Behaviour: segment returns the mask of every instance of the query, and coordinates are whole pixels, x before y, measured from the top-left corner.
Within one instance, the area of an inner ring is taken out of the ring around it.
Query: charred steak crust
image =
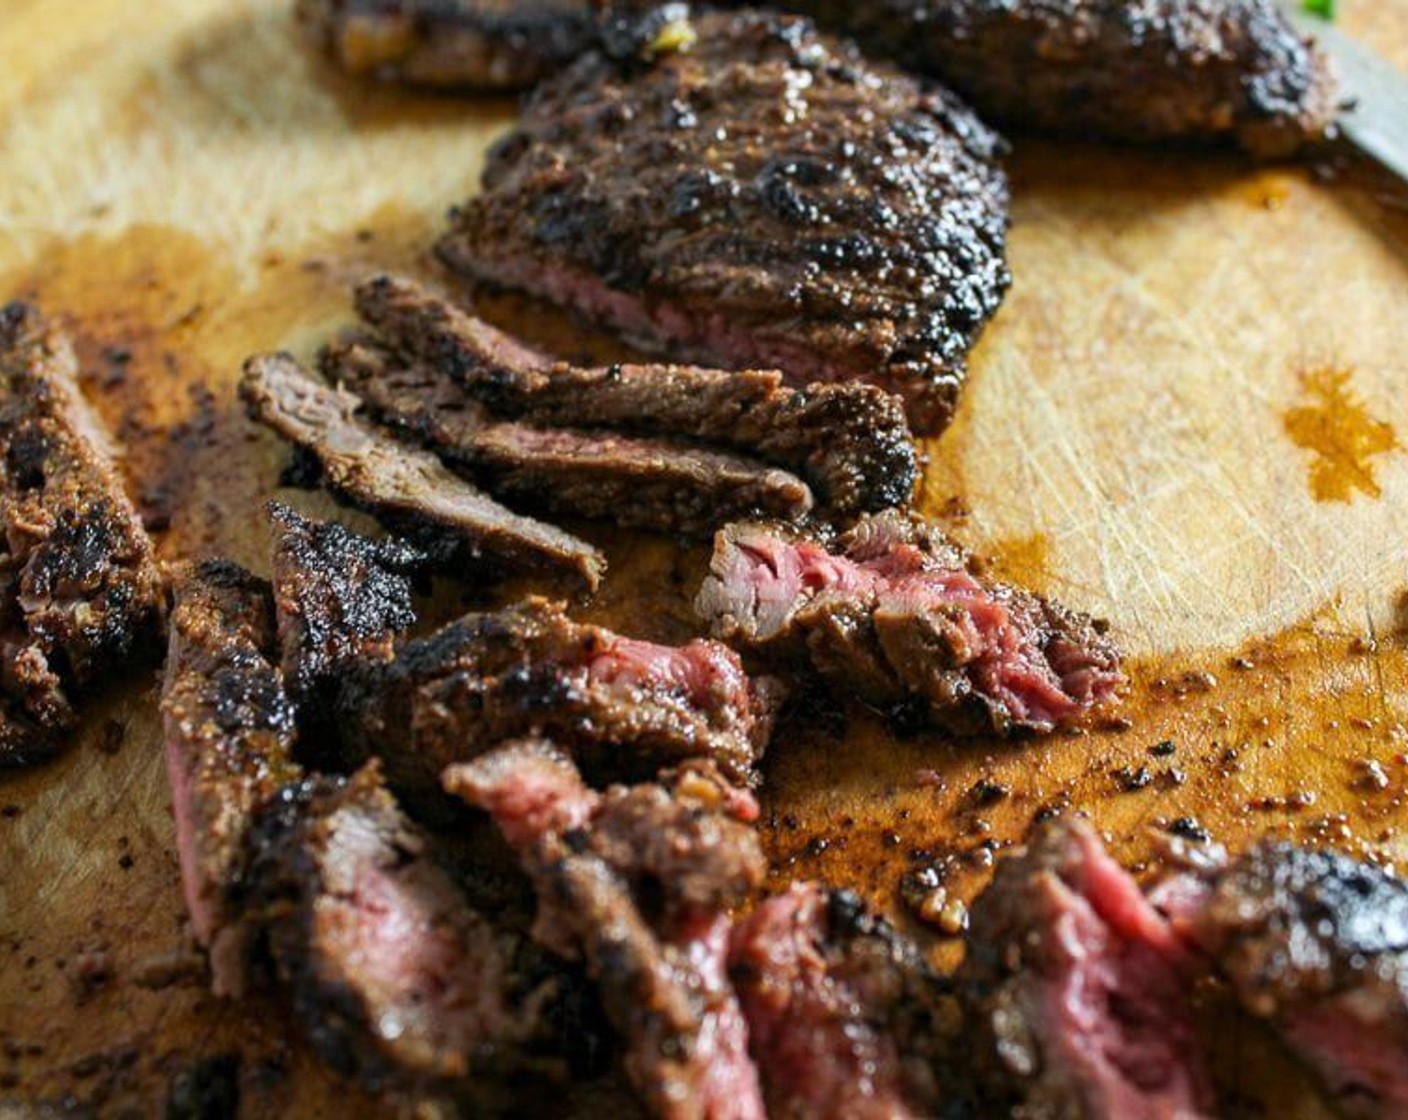
[[[869,380],[904,395],[917,431],[942,430],[954,409],[970,346],[1001,300],[1010,279],[1004,260],[1008,197],[1006,180],[996,161],[1002,144],[954,96],[883,64],[870,64],[850,45],[817,33],[806,19],[756,12],[700,15],[691,50],[662,55],[651,64],[626,63],[593,52],[535,91],[517,128],[492,150],[481,193],[458,210],[438,252],[450,268],[480,280],[530,290],[621,329],[638,342],[731,367],[781,368],[796,382]]]
[[[149,539],[125,491],[104,431],[79,390],[77,359],[66,335],[32,305],[16,302],[0,308],[0,511],[4,532],[0,550],[0,766],[33,762],[57,749],[59,735],[74,722],[66,690],[82,686],[153,641],[164,605],[162,582]]]

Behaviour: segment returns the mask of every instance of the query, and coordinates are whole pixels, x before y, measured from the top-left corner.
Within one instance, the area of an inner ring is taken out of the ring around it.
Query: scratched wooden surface
[[[852,884],[892,909],[903,873],[940,866],[952,901],[971,899],[991,857],[1048,804],[1087,807],[1131,861],[1147,856],[1149,829],[1188,816],[1231,845],[1272,827],[1391,862],[1404,858],[1407,668],[1400,617],[1408,514],[1408,347],[1408,193],[1351,167],[1257,169],[1232,156],[1138,153],[1019,138],[1014,158],[1013,292],[979,350],[958,425],[930,449],[925,504],[1000,568],[1111,620],[1136,659],[1126,726],[1021,747],[893,739],[868,720],[788,729],[775,746],[764,797],[777,879],[806,875]],[[474,189],[485,144],[513,118],[510,102],[468,103],[348,86],[302,50],[279,0],[7,0],[0,26],[0,298],[30,295],[69,319],[83,346],[93,399],[125,441],[134,488],[168,558],[219,552],[264,567],[257,505],[273,488],[282,453],[243,422],[230,391],[239,360],[257,348],[307,348],[346,315],[347,285],[374,266],[430,271],[424,252],[446,207]],[[377,1115],[376,1106],[332,1081],[295,1045],[277,1003],[229,1008],[204,995],[181,909],[150,671],[137,671],[95,700],[87,727],[59,762],[0,780],[0,1116],[16,1101],[89,1102],[101,1112],[152,1112],[197,1059],[237,1053],[246,1115]],[[589,615],[666,639],[690,632],[684,594],[699,574],[701,552],[600,533],[614,571]],[[1252,1025],[1234,1021],[1218,1050],[1225,1077],[1263,1115],[1319,1116],[1318,1105]],[[1408,67],[1408,0],[1343,0],[1341,22]],[[934,936],[936,958],[950,961],[952,946]]]

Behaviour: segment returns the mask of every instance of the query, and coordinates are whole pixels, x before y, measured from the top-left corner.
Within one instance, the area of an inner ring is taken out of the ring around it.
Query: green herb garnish
[[[1309,13],[1330,22],[1335,18],[1336,10],[1336,0],[1303,0],[1303,8]]]

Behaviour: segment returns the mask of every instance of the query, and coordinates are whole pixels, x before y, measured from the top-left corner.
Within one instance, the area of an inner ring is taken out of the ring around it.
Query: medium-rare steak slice
[[[4,534],[0,546],[0,688],[6,695],[0,745],[0,765],[32,762],[49,754],[74,719],[66,690],[84,685],[152,640],[163,608],[162,584],[150,541],[126,495],[108,439],[79,390],[77,359],[66,335],[34,307],[17,301],[0,309],[0,513]]]
[[[798,522],[812,510],[813,496],[807,484],[793,474],[738,455],[657,439],[643,439],[606,431],[537,427],[513,421],[498,421],[445,375],[424,366],[404,366],[364,342],[329,349],[323,370],[330,379],[350,387],[379,420],[418,437],[445,460],[497,494],[565,514],[611,520],[620,525],[706,535],[736,516],[761,516]]]
[[[993,882],[972,907],[967,956],[957,975],[977,1042],[975,1066],[991,1107],[1013,1108],[1012,1115],[1093,1120],[1190,1120],[1211,1115],[1210,1085],[1186,998],[1189,954],[1167,920],[1150,905],[1130,876],[1109,857],[1091,827],[1075,820],[1058,819],[1040,826],[1023,853],[1000,861]]]
[[[957,1009],[942,983],[915,948],[882,920],[867,913],[856,895],[799,883],[786,892],[761,904],[732,934],[728,970],[738,990],[773,1120],[896,1120],[943,1115],[956,1095],[943,1080]]]
[[[633,779],[688,758],[710,758],[734,779],[748,780],[770,734],[773,704],[766,687],[750,682],[734,652],[715,642],[697,641],[674,648],[623,637],[601,628],[573,623],[557,604],[534,598],[502,611],[467,615],[430,636],[405,643],[390,662],[370,660],[346,669],[338,703],[344,747],[354,760],[382,756],[392,786],[421,812],[432,811],[441,800],[439,774],[450,763],[469,759],[508,738],[547,733],[575,752],[593,772]]]
[[[411,280],[379,275],[360,286],[356,295],[358,309],[412,365],[426,365],[460,383],[465,399],[481,402],[496,414],[544,427],[599,427],[729,448],[802,474],[827,509],[842,516],[876,511],[908,503],[918,476],[917,456],[900,400],[877,387],[860,383],[814,384],[801,391],[787,387],[778,371],[727,371],[685,366],[623,365],[583,370],[545,357]]]
[[[757,1072],[748,1054],[748,1030],[725,970],[730,922],[720,909],[758,886],[766,868],[754,834],[742,821],[756,817],[757,805],[702,769],[682,771],[656,790],[611,790],[602,796],[589,789],[566,756],[541,740],[510,744],[446,771],[446,788],[492,815],[534,880],[540,904],[534,935],[555,951],[584,960],[607,1014],[624,1039],[626,1072],[652,1115],[672,1120],[762,1120],[765,1116]],[[643,896],[662,912],[653,921],[644,913]]]
[[[879,707],[908,709],[954,731],[1047,732],[1114,696],[1121,682],[1116,651],[1091,620],[1030,593],[974,574],[964,553],[933,526],[893,511],[860,520],[834,551],[790,529],[758,524],[733,525],[717,535],[710,573],[696,598],[696,610],[718,637],[750,647],[802,652],[835,689]]]
[[[354,417],[361,403],[355,397],[322,384],[285,353],[250,358],[240,389],[252,416],[315,457],[331,489],[397,528],[428,534],[432,540],[448,537],[501,557],[545,563],[573,573],[595,589],[606,563],[597,549],[553,526],[515,514],[449,471],[435,456],[376,430]]]
[[[593,52],[535,91],[517,128],[493,148],[480,193],[458,211],[438,250],[447,265],[472,278],[531,291],[606,323],[640,343],[727,367],[781,368],[794,382],[868,380],[904,395],[917,430],[942,430],[953,411],[970,346],[1001,300],[1010,278],[1003,258],[1007,223],[1007,181],[995,161],[1001,144],[956,98],[884,64],[868,63],[853,46],[817,33],[805,19],[758,12],[700,15],[693,46],[643,65]]]
[[[209,953],[214,991],[222,995],[240,995],[245,988],[251,927],[233,892],[244,873],[251,818],[282,786],[303,776],[291,753],[296,735],[294,708],[286,694],[281,673],[269,660],[275,637],[273,603],[268,585],[233,564],[211,560],[185,573],[177,584],[162,702],[166,766],[170,784],[185,897],[196,937]]]

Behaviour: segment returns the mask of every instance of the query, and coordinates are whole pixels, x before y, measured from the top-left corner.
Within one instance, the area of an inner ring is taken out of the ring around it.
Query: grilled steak
[[[338,704],[345,745],[352,758],[383,757],[392,786],[421,812],[432,811],[440,800],[438,775],[449,763],[469,759],[507,738],[548,733],[578,753],[593,771],[627,779],[653,773],[658,766],[696,757],[712,759],[732,776],[746,779],[763,750],[771,725],[771,703],[766,691],[751,684],[734,653],[714,642],[698,641],[676,648],[638,641],[570,621],[556,604],[533,598],[500,612],[467,615],[428,637],[404,644],[390,663],[372,659],[345,671]]]
[[[584,959],[608,1015],[625,1041],[627,1074],[652,1115],[667,1118],[761,1120],[765,1117],[756,1069],[749,1058],[747,1028],[724,970],[730,922],[719,908],[758,886],[766,869],[754,835],[736,815],[757,816],[750,797],[741,799],[705,769],[686,771],[658,790],[611,790],[601,796],[588,789],[567,757],[543,741],[510,744],[445,772],[446,787],[492,815],[534,879],[540,903],[535,935],[556,951]],[[641,895],[663,900],[662,913],[653,923],[642,910]]]
[[[999,141],[952,95],[862,58],[853,47],[816,33],[806,20],[757,12],[701,15],[691,50],[661,55],[653,64],[623,63],[595,51],[535,91],[517,128],[492,150],[481,193],[459,210],[438,249],[446,264],[469,277],[531,291],[617,328],[639,343],[726,366],[780,368],[796,382],[870,380],[904,395],[917,430],[938,432],[952,413],[971,343],[998,305],[1009,279],[1004,259],[1008,185],[996,163]]]
[[[573,573],[595,589],[605,565],[604,557],[588,544],[552,526],[513,513],[448,471],[435,456],[374,430],[354,417],[361,403],[350,394],[325,387],[284,353],[253,358],[246,364],[241,392],[253,416],[316,458],[331,489],[391,524],[442,540],[447,537],[498,556],[549,564]]]
[[[1337,853],[1304,850],[1282,842],[1262,841],[1197,890],[1185,892],[1174,916],[1176,924],[1205,952],[1251,1013],[1271,1020],[1295,1052],[1314,1068],[1346,1115],[1386,1119],[1408,1115],[1408,883]]]
[[[710,574],[697,596],[696,608],[718,637],[752,647],[804,652],[813,667],[843,692],[884,708],[903,707],[954,731],[1049,731],[1113,696],[1121,680],[1116,652],[1089,619],[1029,593],[972,574],[962,551],[928,524],[892,512],[862,519],[834,552],[790,530],[755,524],[730,526],[717,536]]]
[[[106,437],[79,390],[77,360],[66,335],[32,306],[14,302],[0,309],[0,513],[5,534],[0,543],[0,686],[0,765],[24,764],[48,756],[74,718],[66,692],[119,663],[152,639],[162,607],[162,587],[151,544],[123,487]]]
[[[770,1117],[774,1120],[890,1120],[943,1114],[947,1087],[941,1081],[955,1011],[943,986],[918,952],[883,921],[868,914],[859,899],[848,892],[825,890],[813,884],[800,884],[760,905],[733,933],[728,965],[747,1019],[752,1048],[763,1077]]]
[[[967,956],[957,975],[977,1039],[976,1070],[988,1093],[986,1104],[1035,1120],[1176,1120],[1211,1115],[1210,1082],[1197,1044],[1185,994],[1188,954],[1169,923],[1147,902],[1132,879],[1105,853],[1096,834],[1084,823],[1059,819],[1040,826],[1024,853],[1000,862],[992,884],[972,907]]]
[[[862,384],[812,385],[801,391],[786,388],[776,371],[729,372],[695,367],[626,365],[581,370],[541,355],[411,281],[383,276],[359,286],[356,306],[365,319],[381,330],[409,367],[430,367],[463,386],[460,408],[472,412],[471,399],[500,416],[550,428],[607,428],[639,435],[666,437],[735,450],[803,475],[825,508],[842,515],[876,511],[908,502],[918,475],[916,456],[900,401],[876,387]],[[373,377],[361,376],[353,382],[358,392],[370,391]],[[414,369],[429,382],[432,375],[423,368]],[[455,407],[448,396],[441,407]]]
[[[295,712],[284,690],[282,675],[268,659],[274,643],[273,606],[268,585],[234,565],[212,560],[188,572],[177,585],[162,700],[166,765],[171,790],[185,898],[196,937],[209,952],[214,990],[221,995],[240,995],[244,989],[251,929],[231,890],[243,873],[251,818],[282,786],[303,776],[292,754],[295,737]]]

